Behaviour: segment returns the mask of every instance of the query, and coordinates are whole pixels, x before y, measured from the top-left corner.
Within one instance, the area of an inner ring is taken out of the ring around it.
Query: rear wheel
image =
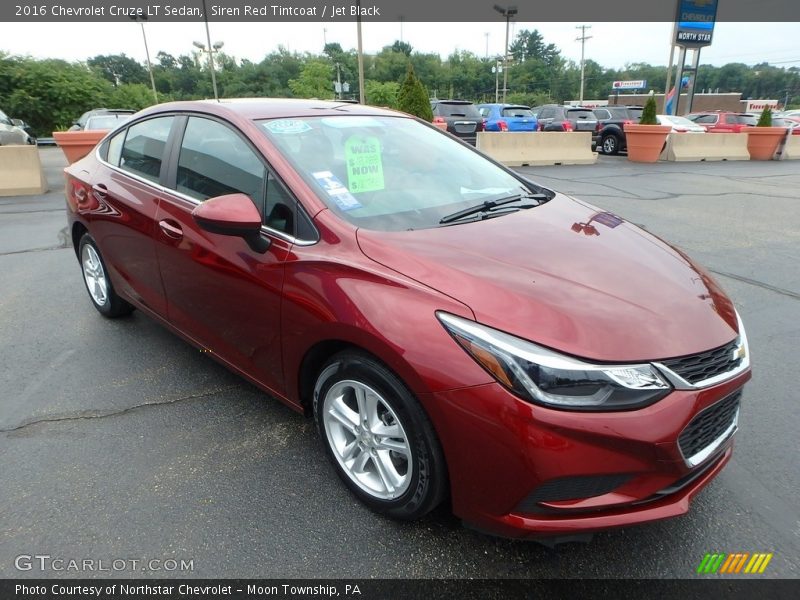
[[[619,138],[612,134],[603,137],[601,143],[601,147],[604,154],[613,155],[618,154],[620,146]]]
[[[114,318],[129,315],[135,308],[117,295],[108,276],[106,267],[96,243],[87,232],[82,237],[79,243],[79,255],[85,284],[91,300],[96,309],[105,317]]]
[[[344,483],[363,502],[375,511],[398,519],[411,520],[421,517],[439,504],[446,494],[446,469],[442,451],[432,426],[418,402],[398,377],[369,355],[353,351],[347,351],[334,356],[321,371],[314,390],[314,415],[327,454]]]

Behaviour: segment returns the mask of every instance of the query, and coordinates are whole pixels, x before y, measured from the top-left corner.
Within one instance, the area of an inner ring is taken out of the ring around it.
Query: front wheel
[[[327,454],[341,479],[358,498],[376,512],[399,519],[410,520],[419,518],[437,506],[446,494],[446,469],[442,451],[433,428],[419,403],[398,377],[369,355],[353,351],[347,351],[334,356],[321,371],[314,390],[314,415]]]

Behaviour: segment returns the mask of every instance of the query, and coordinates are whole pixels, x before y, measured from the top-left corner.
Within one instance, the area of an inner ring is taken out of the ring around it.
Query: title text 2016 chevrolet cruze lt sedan
[[[449,497],[454,513],[476,528],[506,536],[564,536],[685,514],[692,497],[730,460],[743,384],[751,377],[746,335],[734,306],[708,274],[679,251],[616,216],[523,179],[439,130],[402,114],[363,106],[315,101],[241,100],[165,104],[143,111],[107,137],[92,154],[66,169],[69,227],[91,301],[107,317],[120,317],[136,309],[149,315],[292,408],[313,415],[332,465],[353,494],[376,511],[404,520],[420,517]]]

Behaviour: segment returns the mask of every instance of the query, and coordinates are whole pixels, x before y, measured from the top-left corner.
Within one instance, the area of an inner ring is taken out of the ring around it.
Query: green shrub
[[[760,116],[756,126],[759,127],[772,127],[772,112],[770,106],[765,106]]]
[[[656,117],[657,111],[655,98],[651,95],[645,104],[639,123],[645,125],[657,125],[658,121]]]
[[[415,74],[412,64],[409,62],[406,76],[400,88],[397,99],[397,106],[399,110],[418,117],[429,122],[433,121],[433,116],[428,93],[426,88]]]

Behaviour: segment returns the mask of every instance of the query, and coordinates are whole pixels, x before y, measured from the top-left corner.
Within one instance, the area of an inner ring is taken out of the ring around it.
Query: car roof
[[[356,104],[334,101],[298,99],[268,98],[243,98],[241,99],[230,99],[170,102],[145,109],[141,114],[151,114],[175,111],[186,112],[200,112],[224,117],[235,116],[251,120],[297,117],[330,116],[338,115],[409,116],[401,112]]]

